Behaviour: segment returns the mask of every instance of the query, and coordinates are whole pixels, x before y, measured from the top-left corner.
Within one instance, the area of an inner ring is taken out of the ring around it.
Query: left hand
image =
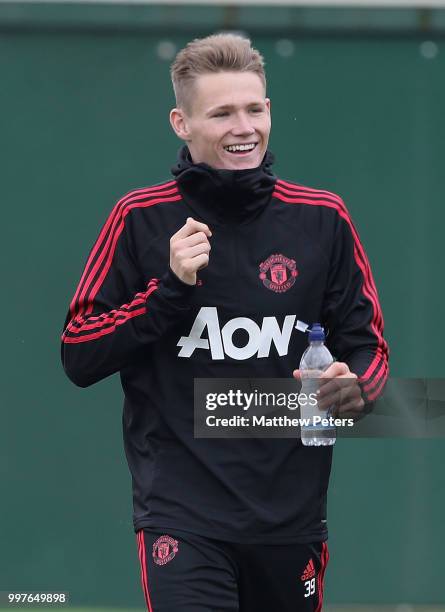
[[[364,415],[364,408],[365,404],[358,381],[357,375],[350,371],[349,366],[343,362],[334,362],[320,377],[320,384],[318,398],[318,405],[321,410],[326,410],[332,405],[331,415],[335,417],[349,416],[358,418]],[[300,370],[296,369],[293,373],[294,378],[301,380],[301,375]]]

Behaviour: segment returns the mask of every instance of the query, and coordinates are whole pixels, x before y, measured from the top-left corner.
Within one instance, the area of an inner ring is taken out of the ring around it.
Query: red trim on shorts
[[[327,564],[329,559],[329,555],[328,548],[326,542],[322,542],[321,562],[321,566],[317,581],[318,583],[318,597],[319,601],[315,612],[321,612],[322,610],[323,599],[324,583],[324,577]]]
[[[141,581],[148,612],[153,612],[153,609],[151,603],[148,586],[148,580],[146,562],[146,552],[145,547],[144,534],[143,530],[137,531],[137,538],[138,552],[141,569]]]

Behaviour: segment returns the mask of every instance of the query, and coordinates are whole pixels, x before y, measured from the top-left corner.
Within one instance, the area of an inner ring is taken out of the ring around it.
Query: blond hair
[[[232,72],[252,72],[258,75],[266,90],[266,78],[264,68],[264,59],[257,49],[252,48],[250,40],[239,35],[226,33],[228,34],[215,34],[202,39],[195,39],[187,44],[176,56],[170,71],[177,107],[183,109],[187,114],[191,114],[194,82],[198,75],[227,71]]]

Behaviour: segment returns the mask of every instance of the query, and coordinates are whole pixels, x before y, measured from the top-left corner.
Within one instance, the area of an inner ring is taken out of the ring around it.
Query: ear
[[[269,113],[270,115],[271,109],[271,102],[269,98],[265,98],[265,103]]]
[[[188,124],[187,118],[183,110],[179,108],[173,108],[170,112],[170,123],[174,131],[179,138],[187,142],[191,141],[190,140],[190,130]]]

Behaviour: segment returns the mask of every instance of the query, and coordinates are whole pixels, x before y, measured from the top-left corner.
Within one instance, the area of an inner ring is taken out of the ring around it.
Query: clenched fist
[[[208,239],[212,234],[207,225],[199,222],[189,217],[184,226],[179,229],[170,239],[170,267],[177,277],[187,284],[191,285],[195,285],[197,281],[197,271],[207,266],[209,261],[209,254],[211,247]]]

